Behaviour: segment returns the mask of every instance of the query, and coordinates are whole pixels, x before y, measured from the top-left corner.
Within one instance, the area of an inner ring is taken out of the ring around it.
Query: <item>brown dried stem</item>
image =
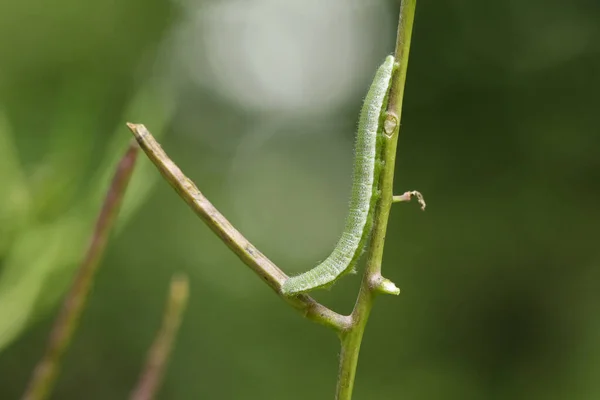
[[[70,289],[65,298],[60,311],[56,319],[49,337],[45,353],[36,366],[22,400],[42,400],[47,398],[51,392],[59,372],[62,358],[69,345],[75,330],[79,324],[79,320],[85,306],[94,277],[105,251],[109,236],[114,223],[136,162],[138,147],[136,143],[132,141],[127,151],[120,161],[109,188],[101,210],[96,222],[94,231],[83,260],[77,272]]]
[[[146,363],[141,374],[137,385],[130,398],[132,400],[150,400],[155,398],[163,378],[169,357],[181,323],[182,317],[186,307],[189,295],[189,286],[188,277],[181,275],[175,275],[171,281],[170,290],[164,315],[161,327],[148,353]]]

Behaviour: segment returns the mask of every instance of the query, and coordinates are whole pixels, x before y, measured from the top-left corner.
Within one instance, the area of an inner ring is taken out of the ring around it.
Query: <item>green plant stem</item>
[[[62,358],[79,323],[79,320],[85,306],[94,277],[106,248],[109,236],[119,210],[124,195],[134,168],[138,150],[137,144],[133,141],[119,163],[115,173],[96,223],[95,228],[84,258],[77,272],[70,289],[66,296],[59,314],[51,331],[45,353],[36,366],[22,400],[42,400],[47,398],[50,394],[59,371]]]
[[[340,335],[341,341],[341,348],[337,392],[336,399],[341,400],[351,400],[361,343],[366,325],[377,293],[399,294],[399,291],[389,289],[396,286],[381,276],[381,267],[388,220],[393,200],[393,192],[394,172],[403,98],[414,17],[416,0],[403,0],[400,9],[395,56],[399,63],[392,79],[389,99],[384,127],[384,135],[383,154],[384,166],[380,180],[381,197],[374,213],[374,223],[372,235],[368,249],[366,267],[357,300],[351,316],[351,326]]]
[[[132,400],[150,400],[154,399],[160,386],[173,345],[181,323],[183,313],[186,307],[189,295],[189,285],[188,278],[183,275],[179,276],[177,275],[172,278],[169,293],[161,327],[148,353],[146,363],[142,371],[136,387],[129,398]]]
[[[231,224],[210,202],[199,190],[196,186],[179,168],[168,156],[144,125],[128,123],[128,126],[142,149],[164,177],[180,196],[188,205],[230,249],[270,287],[283,299],[309,319],[331,328],[338,332],[344,331],[350,323],[350,317],[339,314],[322,305],[306,294],[290,297],[284,296],[281,292],[281,288],[288,276],[263,254],[238,231]]]

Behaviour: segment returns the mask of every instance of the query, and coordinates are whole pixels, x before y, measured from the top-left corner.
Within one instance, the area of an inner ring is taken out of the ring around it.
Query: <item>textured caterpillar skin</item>
[[[283,284],[281,290],[284,295],[292,295],[330,286],[338,279],[345,274],[353,271],[356,264],[362,254],[371,232],[374,208],[378,197],[378,183],[382,162],[381,158],[382,134],[382,114],[387,105],[388,92],[394,65],[394,56],[388,56],[377,72],[365,99],[360,115],[355,150],[355,155],[353,175],[353,182],[348,215],[343,233],[332,253],[321,263],[312,269],[306,272],[288,279]]]

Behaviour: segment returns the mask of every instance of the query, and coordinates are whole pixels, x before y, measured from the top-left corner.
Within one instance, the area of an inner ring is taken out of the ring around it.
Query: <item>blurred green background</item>
[[[131,136],[123,122],[143,122],[160,139],[169,154],[234,225],[289,274],[309,269],[328,254],[342,229],[349,191],[354,133],[360,103],[376,67],[394,47],[398,1],[157,0],[109,2],[7,0],[0,2],[0,399],[18,399],[41,353],[52,321],[86,241],[109,175]],[[429,206],[423,214],[416,204],[396,205],[391,216],[383,272],[403,290],[400,296],[379,298],[364,337],[355,391],[355,399],[600,399],[600,205],[600,137],[597,126],[600,86],[600,9],[596,1],[420,1],[417,8],[396,174],[397,193],[416,188],[424,193]],[[126,399],[134,384],[160,320],[171,274],[183,270],[191,279],[191,300],[159,399],[333,399],[339,350],[336,337],[324,328],[304,320],[281,301],[200,222],[141,155],[121,218],[53,397],[57,399]],[[316,297],[342,313],[351,311],[359,280],[355,275]]]

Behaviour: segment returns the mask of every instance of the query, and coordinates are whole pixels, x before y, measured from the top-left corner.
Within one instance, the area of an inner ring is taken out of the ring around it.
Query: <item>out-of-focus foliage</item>
[[[18,134],[5,125],[1,134],[4,154],[2,173],[6,175],[6,190],[3,194],[2,222],[3,230],[2,257],[3,261],[0,277],[0,350],[10,343],[39,314],[45,315],[55,304],[65,291],[74,269],[83,256],[84,247],[91,234],[91,230],[115,167],[127,144],[127,138],[123,135],[116,137],[101,151],[107,154],[90,177],[84,179],[85,160],[89,159],[91,151],[71,144],[68,136],[78,136],[76,123],[72,128],[62,125],[65,129],[53,134],[59,144],[51,144],[48,156],[37,165],[30,178],[22,168],[11,136]],[[119,224],[124,224],[147,196],[157,177],[152,168],[145,164],[134,176],[119,219]],[[149,113],[159,130],[166,120],[163,106],[156,93],[145,90],[132,100],[129,115]],[[84,111],[78,116],[85,118]],[[76,104],[77,99],[69,99]]]
[[[0,351],[0,399],[17,399],[41,351],[60,296],[64,292],[85,244],[108,178],[129,136],[124,121],[145,123],[154,134],[169,132],[160,140],[170,155],[235,226],[288,273],[309,269],[328,254],[342,228],[350,182],[353,136],[361,98],[377,65],[394,46],[397,1],[279,1],[273,0],[191,1],[51,2],[0,1],[0,345],[11,344]],[[597,399],[600,395],[600,290],[600,251],[598,247],[600,212],[600,137],[596,123],[600,88],[600,9],[594,2],[541,0],[501,2],[475,0],[426,2],[418,1],[396,175],[398,192],[417,188],[425,194],[429,208],[422,214],[416,205],[395,205],[390,222],[383,271],[403,290],[399,298],[379,298],[364,338],[355,395],[355,399]],[[332,399],[339,346],[333,334],[300,318],[279,300],[192,214],[142,156],[120,222],[127,222],[113,239],[89,305],[57,386],[56,399],[112,399],[125,397],[132,388],[160,319],[164,294],[172,272],[184,269],[191,277],[191,301],[160,398],[168,399]],[[349,277],[317,297],[343,313],[351,310],[359,278]]]

